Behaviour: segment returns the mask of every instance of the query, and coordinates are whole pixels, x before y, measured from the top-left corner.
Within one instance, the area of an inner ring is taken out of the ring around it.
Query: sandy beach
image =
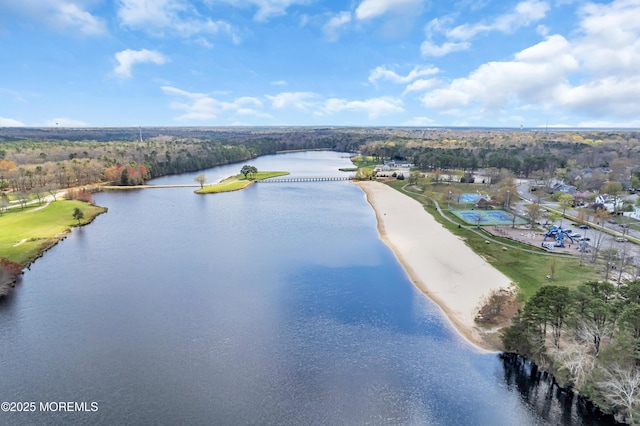
[[[488,346],[481,331],[476,327],[474,320],[482,300],[494,289],[510,287],[510,279],[494,268],[480,256],[471,250],[462,240],[445,229],[427,212],[419,202],[380,182],[366,181],[356,183],[366,193],[367,199],[376,213],[380,237],[392,250],[417,288],[438,304],[459,333],[475,346],[487,350],[497,349]]]

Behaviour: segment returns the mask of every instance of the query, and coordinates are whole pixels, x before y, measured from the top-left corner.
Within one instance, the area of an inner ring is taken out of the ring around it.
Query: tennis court
[[[468,224],[480,224],[484,225],[489,224],[494,224],[491,220],[483,215],[478,213],[475,211],[454,211],[453,213]]]
[[[510,225],[513,223],[514,217],[511,213],[505,211],[499,210],[461,210],[451,212],[468,224],[475,225]],[[515,224],[520,225],[528,223],[523,219],[516,216],[515,219]]]
[[[479,194],[475,193],[464,193],[459,195],[459,202],[462,203],[472,203],[476,201],[482,197]]]

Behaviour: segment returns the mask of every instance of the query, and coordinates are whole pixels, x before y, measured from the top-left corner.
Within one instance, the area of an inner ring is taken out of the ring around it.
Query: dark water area
[[[98,204],[110,208],[90,225],[75,231],[35,262],[11,295],[0,300],[0,401],[36,402],[36,412],[0,412],[0,424],[197,425],[221,424],[300,425],[328,424],[423,425],[597,425],[583,421],[579,412],[540,409],[498,355],[483,353],[468,345],[450,325],[437,306],[416,290],[390,250],[379,240],[374,213],[358,186],[344,182],[257,184],[238,192],[198,196],[189,188],[170,188],[101,193],[94,196]],[[250,162],[260,170],[287,170],[294,176],[334,176],[351,164],[344,153],[306,152],[263,157]],[[98,410],[86,412],[43,411],[38,404],[54,401],[87,403],[78,407]],[[238,173],[242,165],[228,165],[204,171],[210,183]],[[155,184],[193,184],[195,173],[156,179]]]
[[[535,363],[519,355],[511,353],[505,353],[500,356],[504,367],[505,379],[509,387],[515,389],[526,403],[533,407],[536,413],[545,419],[560,424],[574,424],[578,421],[584,425],[624,425],[615,420],[613,415],[604,413],[588,400],[575,393],[570,389],[560,387],[551,374],[539,369]]]

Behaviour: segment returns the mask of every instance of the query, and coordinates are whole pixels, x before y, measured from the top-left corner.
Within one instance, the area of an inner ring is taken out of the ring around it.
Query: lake
[[[559,406],[551,397],[543,409],[528,402],[497,354],[479,353],[454,331],[436,305],[415,289],[390,250],[379,240],[374,213],[358,186],[344,182],[258,183],[244,190],[225,194],[195,195],[192,188],[146,189],[95,194],[96,203],[110,209],[88,226],[78,229],[34,263],[11,295],[0,301],[0,401],[45,402],[78,402],[76,412],[62,412],[59,404],[31,413],[0,412],[1,424],[146,424],[413,425],[501,425],[592,424]],[[340,167],[350,167],[347,154],[331,152],[301,152],[262,157],[249,162],[260,170],[286,170],[294,176],[338,176]],[[204,170],[209,183],[239,173],[242,163]],[[192,183],[199,172],[155,179],[152,184]]]

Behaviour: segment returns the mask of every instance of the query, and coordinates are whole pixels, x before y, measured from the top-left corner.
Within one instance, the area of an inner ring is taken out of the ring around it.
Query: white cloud
[[[533,114],[541,110],[548,114],[565,113],[558,121],[568,122],[570,113],[583,118],[579,125],[586,127],[632,127],[638,123],[637,112],[640,108],[640,39],[640,0],[617,0],[603,4],[587,3],[579,9],[579,20],[569,39],[559,35],[547,35],[545,40],[515,54],[511,60],[491,62],[481,65],[464,77],[454,79],[445,85],[443,81],[421,97],[423,105],[438,111],[481,120],[493,115],[494,119],[512,114],[515,109]],[[462,40],[486,30],[510,32],[523,23],[530,24],[546,13],[546,2],[522,2],[514,13],[481,27],[457,27],[457,32],[446,32]],[[442,29],[444,20],[435,20],[427,26],[427,37]],[[550,29],[538,26],[537,33],[545,36]],[[521,23],[515,22],[514,15],[523,17]],[[416,86],[427,85],[418,80]],[[535,4],[542,5],[542,9],[535,9]]]
[[[453,52],[458,51],[468,50],[471,46],[471,44],[467,42],[445,42],[441,45],[437,45],[429,40],[425,40],[421,45],[421,52],[423,56],[428,57],[441,57]]]
[[[289,84],[285,81],[283,80],[279,80],[277,81],[273,81],[272,80],[271,85],[276,86],[286,86]]]
[[[318,95],[312,92],[283,92],[276,95],[267,95],[266,98],[272,101],[272,108],[279,109],[292,108],[306,110],[317,104]]]
[[[2,6],[4,14],[13,14],[26,17],[47,23],[51,27],[64,31],[74,32],[84,36],[92,36],[101,35],[106,33],[106,26],[103,20],[98,18],[83,8],[83,3],[87,3],[87,1],[81,0],[24,0],[14,1],[1,1],[0,6]]]
[[[385,80],[400,84],[406,84],[416,79],[421,77],[433,75],[438,73],[439,69],[433,66],[422,66],[418,65],[413,68],[406,76],[402,76],[384,66],[379,66],[372,70],[368,80],[373,84],[381,80]]]
[[[177,99],[170,103],[170,107],[183,112],[183,114],[175,118],[179,121],[214,121],[218,119],[220,115],[225,113],[238,114],[244,116],[254,116],[266,118],[271,118],[269,114],[265,113],[257,108],[262,108],[263,105],[260,99],[253,97],[240,97],[231,102],[221,101],[214,98],[206,94],[185,91],[171,86],[162,86],[161,90],[167,94]]]
[[[351,13],[348,11],[343,11],[334,16],[324,25],[322,29],[326,37],[330,41],[337,41],[339,38],[341,29],[352,20]]]
[[[89,125],[82,121],[61,117],[58,118],[50,119],[45,124],[46,127],[89,127]]]
[[[433,78],[435,79],[420,79],[413,82],[407,86],[402,95],[412,92],[423,92],[434,88],[441,84],[441,80]]]
[[[363,0],[356,9],[355,14],[356,18],[360,20],[367,20],[379,17],[388,13],[393,13],[405,15],[410,14],[417,15],[421,13],[424,1],[425,0]]]
[[[273,96],[267,95],[266,98],[271,100],[273,109],[297,109],[316,116],[331,115],[346,111],[355,112],[366,112],[369,118],[375,118],[386,115],[403,112],[404,111],[401,100],[390,97],[382,97],[363,100],[348,100],[337,98],[322,99],[321,95],[311,92],[284,92]]]
[[[611,115],[626,119],[638,116],[637,112],[640,108],[640,77],[634,77],[622,79],[614,76],[595,80],[575,87],[569,88],[561,92],[558,100],[564,107],[576,112],[595,117]]]
[[[640,65],[640,0],[619,0],[606,4],[586,4],[580,11],[580,31],[573,43],[573,52],[583,66],[580,84],[573,87],[567,85],[558,95],[558,105],[571,111],[592,117],[617,117],[617,121],[626,120],[636,117],[640,104],[640,79],[638,72]]]
[[[542,36],[545,37],[549,35],[550,33],[550,29],[546,26],[541,24],[536,27],[536,32]]]
[[[366,112],[371,120],[381,116],[404,112],[401,100],[390,97],[379,97],[362,101],[358,100],[353,101],[349,101],[342,99],[332,98],[325,101],[322,110],[324,113],[333,114],[345,111],[362,112]]]
[[[17,120],[10,118],[0,117],[0,127],[25,127],[25,124]]]
[[[123,78],[131,78],[131,69],[136,64],[150,62],[160,65],[169,61],[170,60],[157,51],[151,51],[146,49],[136,50],[127,49],[116,53],[115,57],[118,62],[118,66],[114,70],[115,74]]]
[[[550,8],[549,4],[545,1],[531,0],[518,3],[513,12],[499,16],[491,22],[487,23],[465,24],[454,28],[446,32],[447,38],[465,41],[473,38],[480,33],[493,31],[497,31],[509,34],[522,27],[528,26],[540,20],[545,17]]]
[[[469,41],[479,34],[494,31],[510,34],[522,27],[528,26],[544,18],[551,7],[546,1],[528,0],[518,3],[512,12],[499,16],[492,21],[460,25],[448,30],[455,17],[451,16],[446,16],[442,18],[436,18],[430,21],[425,28],[426,39],[421,45],[421,54],[426,57],[441,57],[457,51],[469,50],[472,45]],[[435,42],[434,37],[439,34],[444,34],[446,40],[440,43]],[[539,26],[538,31],[546,31]]]
[[[48,20],[53,26],[64,29],[74,29],[87,36],[100,35],[106,33],[106,28],[103,21],[95,17],[88,12],[83,10],[73,3],[63,3],[58,6],[58,10],[51,15]]]
[[[239,43],[239,38],[234,29],[229,23],[219,20],[203,19],[194,5],[185,0],[118,0],[118,16],[123,26],[138,30],[142,30],[154,35],[161,36],[168,32],[175,36],[190,37],[201,34],[212,34],[225,33],[229,35],[234,43]],[[199,38],[201,44],[203,39]]]
[[[288,8],[294,5],[305,5],[311,2],[308,0],[221,0],[225,2],[238,7],[243,7],[248,6],[257,7],[258,10],[254,16],[254,20],[259,21],[267,21],[269,18],[286,15]]]
[[[619,0],[606,5],[588,4],[582,9],[581,14],[583,18],[580,24],[581,37],[576,40],[576,52],[589,70],[596,76],[622,75],[635,76],[640,68],[640,16],[640,0]]]
[[[513,61],[491,62],[481,65],[466,78],[455,79],[447,86],[425,94],[422,99],[424,106],[443,111],[456,111],[460,108],[472,105],[480,105],[483,114],[497,113],[507,105],[526,103],[551,104],[558,93],[565,89],[567,76],[578,69],[579,64],[571,52],[571,44],[562,36],[556,35],[515,55]]]

